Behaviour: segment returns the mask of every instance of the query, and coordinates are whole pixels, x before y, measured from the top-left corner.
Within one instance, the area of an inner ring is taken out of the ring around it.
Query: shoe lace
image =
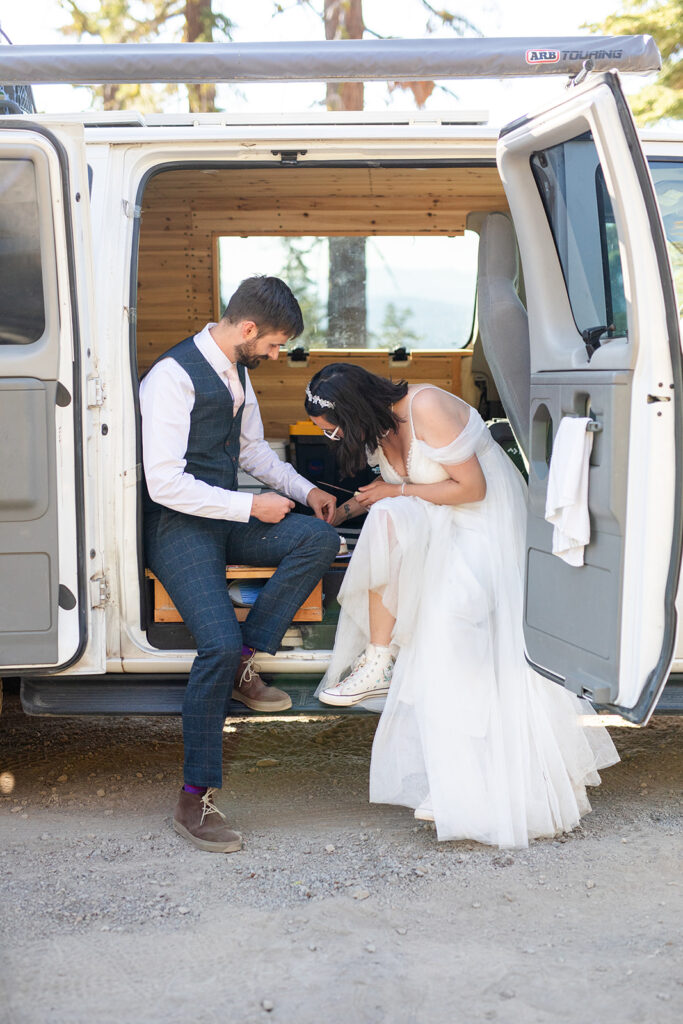
[[[246,661],[243,666],[238,685],[239,689],[244,684],[248,685],[254,677],[253,664],[255,655],[253,653]]]
[[[203,825],[205,818],[208,814],[215,813],[219,815],[224,820],[226,820],[226,816],[217,808],[213,802],[213,798],[214,788],[207,788],[206,792],[202,796],[202,818],[201,816],[200,826]]]

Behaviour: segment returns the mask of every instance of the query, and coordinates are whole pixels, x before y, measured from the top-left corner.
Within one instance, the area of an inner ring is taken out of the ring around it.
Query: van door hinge
[[[141,206],[132,203],[128,200],[124,199],[122,201],[123,211],[126,217],[130,219],[140,218],[141,213]]]
[[[105,574],[99,574],[90,578],[90,586],[91,608],[102,608],[110,598],[110,588]]]
[[[98,407],[103,406],[105,395],[104,387],[99,377],[89,377],[87,380],[87,403],[89,408]]]

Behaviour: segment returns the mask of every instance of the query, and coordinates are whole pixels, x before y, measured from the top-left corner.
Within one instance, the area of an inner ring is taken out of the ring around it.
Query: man
[[[300,306],[287,285],[277,278],[261,276],[244,280],[229,301],[221,320],[168,350],[151,368],[140,386],[144,466],[147,491],[145,506],[145,544],[147,564],[163,584],[197,642],[197,655],[190,674],[183,705],[184,781],[174,816],[174,828],[202,850],[232,852],[241,848],[241,835],[229,829],[224,816],[213,803],[212,791],[222,786],[222,735],[231,696],[255,711],[281,711],[292,705],[285,692],[266,685],[251,667],[255,650],[275,653],[292,618],[339,550],[339,536],[330,524],[335,514],[335,500],[281,462],[265,441],[259,409],[246,369],[253,369],[265,358],[277,359],[280,347],[304,329]],[[238,624],[226,587],[226,563],[279,567],[264,587],[243,625]],[[255,495],[237,492],[238,464],[278,492]],[[309,505],[317,517],[292,514],[293,498]]]

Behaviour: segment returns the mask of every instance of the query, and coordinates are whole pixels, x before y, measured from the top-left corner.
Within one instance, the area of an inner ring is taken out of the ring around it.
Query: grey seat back
[[[500,397],[517,440],[527,456],[529,449],[530,379],[530,352],[527,314],[517,292],[519,269],[517,247],[512,223],[504,213],[491,213],[484,220],[480,233],[478,268],[478,326],[483,349]]]

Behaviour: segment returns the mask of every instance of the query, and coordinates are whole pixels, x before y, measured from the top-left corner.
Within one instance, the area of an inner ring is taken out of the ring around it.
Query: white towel
[[[590,523],[588,509],[588,490],[589,462],[593,441],[593,433],[587,430],[588,418],[562,417],[554,442],[551,457],[546,502],[545,519],[554,526],[552,552],[572,566],[584,565],[584,547],[590,542]]]

